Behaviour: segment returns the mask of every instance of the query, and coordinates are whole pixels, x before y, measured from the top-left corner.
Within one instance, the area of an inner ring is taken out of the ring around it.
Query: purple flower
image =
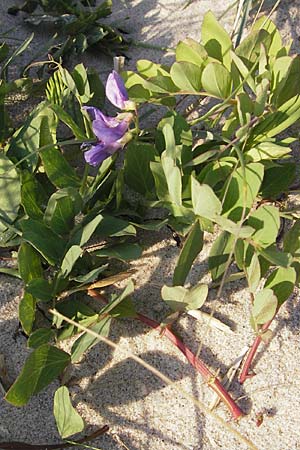
[[[99,110],[94,107],[83,107],[89,114],[92,120],[92,128],[94,133],[98,140],[98,141],[95,145],[91,145],[91,148],[87,151],[85,151],[84,156],[87,163],[93,166],[96,166],[102,163],[105,159],[109,157],[124,146],[128,140],[125,136],[132,118],[132,114],[127,114],[122,121],[117,118],[106,116]]]
[[[126,103],[128,102],[129,98],[125,87],[124,82],[120,75],[114,70],[109,74],[106,85],[106,96],[113,105],[120,109],[126,109]]]

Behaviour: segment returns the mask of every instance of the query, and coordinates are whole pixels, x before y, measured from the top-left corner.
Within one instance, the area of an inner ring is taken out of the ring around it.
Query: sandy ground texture
[[[73,401],[89,427],[100,427],[107,423],[110,427],[109,433],[91,444],[95,447],[104,450],[190,450],[241,449],[246,447],[212,419],[204,414],[179,392],[182,388],[196,398],[208,404],[213,396],[200,377],[189,365],[181,354],[165,339],[137,322],[127,320],[115,322],[109,337],[120,346],[114,351],[99,343],[86,356],[81,363],[73,367],[71,389]],[[300,365],[299,329],[300,305],[296,291],[273,323],[274,337],[269,345],[260,347],[255,363],[256,376],[241,386],[235,382],[232,387],[232,394],[240,399],[239,404],[248,415],[237,424],[233,424],[240,432],[253,441],[260,450],[300,450]],[[233,292],[226,286],[221,299],[217,304],[212,291],[204,309],[208,312],[216,306],[218,318],[232,327],[233,333],[229,334],[205,326],[191,317],[183,317],[176,326],[176,331],[195,352],[201,343],[200,355],[214,373],[224,373],[246,345],[252,343],[253,335],[248,321],[250,304],[244,284],[240,283]],[[114,17],[123,19],[134,40],[170,47],[187,35],[199,39],[201,21],[205,11],[212,9],[218,16],[232,3],[227,0],[197,0],[183,10],[184,1],[133,0],[116,4]],[[169,230],[163,230],[157,234],[145,233],[138,237],[145,249],[141,259],[133,264],[138,272],[133,276],[136,286],[135,300],[139,311],[161,320],[165,311],[160,296],[161,285],[170,283],[175,263],[179,250]],[[26,407],[17,409],[0,399],[0,441],[21,440],[33,443],[56,443],[59,439],[52,413],[53,394],[58,384],[53,383],[50,387],[32,399]],[[1,352],[5,357],[9,379],[14,380],[27,357],[26,340],[18,331],[17,311],[21,293],[21,284],[6,276],[0,276],[0,332]],[[274,17],[285,37],[293,36],[297,45],[300,28],[299,15],[300,1],[285,0]],[[0,6],[1,28],[5,30],[17,26],[16,35],[22,39],[29,31],[22,26],[22,17],[13,18],[6,15],[6,9],[17,0],[2,0]],[[167,386],[126,356],[127,349],[134,352],[173,380],[173,386]],[[204,251],[191,272],[189,280],[193,284],[199,280],[209,281],[207,274],[207,257],[213,238],[208,236]],[[143,58],[164,61],[163,53],[134,47],[129,53],[131,57],[127,67],[133,68],[136,59]],[[84,56],[85,63],[96,67],[104,73],[111,63],[99,58]],[[256,413],[264,412],[264,423],[258,428],[255,423]],[[228,421],[230,416],[221,405],[216,412]],[[42,35],[38,35],[32,51],[46,38]],[[232,14],[223,18],[228,28],[232,22]]]

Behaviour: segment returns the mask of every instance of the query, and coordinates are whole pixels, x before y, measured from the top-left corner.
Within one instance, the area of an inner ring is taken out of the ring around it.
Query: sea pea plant
[[[112,117],[104,114],[104,89],[97,75],[80,64],[71,73],[59,65],[46,86],[46,100],[35,108],[19,130],[9,139],[1,156],[1,245],[8,249],[18,247],[18,274],[24,282],[24,294],[20,302],[19,319],[32,350],[21,373],[6,394],[6,400],[17,406],[24,405],[97,342],[87,331],[77,337],[78,328],[62,318],[70,319],[104,336],[108,336],[111,319],[127,317],[141,321],[158,330],[176,345],[226,404],[235,420],[242,416],[242,411],[218,380],[172,331],[173,324],[182,313],[201,308],[210,290],[218,286],[218,297],[225,283],[234,284],[237,279],[245,279],[251,296],[251,323],[256,338],[239,375],[241,383],[247,378],[252,360],[260,341],[270,339],[269,325],[284,302],[288,299],[299,279],[300,228],[297,210],[289,203],[289,194],[296,175],[290,145],[298,139],[295,125],[300,117],[299,55],[290,55],[290,44],[284,45],[274,24],[264,16],[256,22],[250,34],[235,49],[229,36],[209,11],[204,18],[200,43],[188,38],[176,46],[175,62],[170,67],[143,60],[137,62],[137,72],[110,73],[106,86],[106,97],[120,112]],[[136,311],[131,296],[135,288],[131,280],[121,293],[105,296],[97,290],[130,277],[129,261],[139,257],[142,249],[136,241],[136,228],[154,231],[167,225],[179,235],[183,242],[174,273],[172,286],[163,286],[161,295],[170,312],[159,324]],[[212,285],[199,283],[191,287],[186,285],[188,274],[197,256],[202,251],[205,233],[218,233],[207,259]],[[69,401],[67,387],[57,390],[54,411],[61,437],[83,430],[83,423],[78,418],[71,423],[58,413],[63,402],[75,414]],[[169,108],[155,129],[141,130],[140,110],[145,103]],[[187,98],[198,115],[191,118],[180,112],[181,97]],[[75,339],[70,354],[60,349],[60,341],[71,337]],[[155,208],[159,208],[161,220],[145,220]],[[88,296],[101,300],[98,307],[87,301]],[[120,153],[123,158],[114,164]]]

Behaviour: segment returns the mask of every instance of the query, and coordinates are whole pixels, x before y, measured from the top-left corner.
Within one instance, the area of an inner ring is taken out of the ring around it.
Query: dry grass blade
[[[199,310],[190,310],[189,309],[188,314],[196,319],[201,321],[207,324],[212,327],[224,332],[228,334],[233,334],[233,332],[229,326],[214,317],[207,313],[205,313]]]
[[[130,270],[123,272],[118,273],[116,274],[100,280],[88,286],[85,286],[85,290],[92,289],[97,289],[115,284],[116,283],[124,280],[133,275],[136,271],[135,269],[130,269]]]
[[[171,379],[149,364],[122,346],[122,349],[128,358],[132,359],[148,370],[163,381],[163,382],[172,387],[179,392],[186,398],[197,406],[201,411],[209,416],[222,426],[238,440],[242,444],[253,450],[258,450],[258,447],[234,428],[222,418],[210,410],[206,405],[195,398],[183,389],[179,388]],[[121,347],[109,339],[102,336],[97,333],[70,319],[52,308],[48,311],[55,316],[58,317],[75,326],[80,330],[85,332],[105,343],[115,350]]]
[[[223,378],[222,377],[222,382],[223,386],[227,389],[229,389],[236,374],[236,373],[240,366],[245,356],[249,349],[248,345],[242,349],[242,350],[240,354],[234,361]],[[211,410],[218,406],[218,405],[220,401],[219,397],[214,393],[213,397],[209,406]]]

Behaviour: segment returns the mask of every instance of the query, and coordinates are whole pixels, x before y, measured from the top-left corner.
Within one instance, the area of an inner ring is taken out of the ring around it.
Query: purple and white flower
[[[116,117],[111,117],[104,115],[101,111],[94,107],[84,107],[92,119],[92,128],[94,133],[98,140],[98,141],[95,145],[91,145],[91,148],[84,153],[84,157],[87,163],[93,166],[96,166],[100,164],[107,158],[114,154],[118,150],[124,147],[124,145],[128,142],[129,138],[127,131],[128,131],[129,124],[132,119],[132,113],[125,114],[124,118],[120,120]]]
[[[106,96],[111,103],[118,108],[123,110],[127,108],[127,106],[129,99],[128,94],[125,87],[124,82],[120,75],[114,69],[109,75],[106,84]]]
[[[115,117],[107,116],[95,107],[88,106],[83,108],[89,115],[92,121],[92,128],[94,133],[97,138],[97,143],[90,146],[89,150],[85,151],[84,156],[87,163],[93,166],[97,166],[124,146],[132,137],[128,131],[130,123],[133,118],[133,114],[129,112],[120,113]],[[120,75],[114,70],[108,77],[106,85],[106,96],[113,105],[124,110],[135,109],[135,104],[130,101],[123,81]],[[82,148],[86,149],[86,143]]]

